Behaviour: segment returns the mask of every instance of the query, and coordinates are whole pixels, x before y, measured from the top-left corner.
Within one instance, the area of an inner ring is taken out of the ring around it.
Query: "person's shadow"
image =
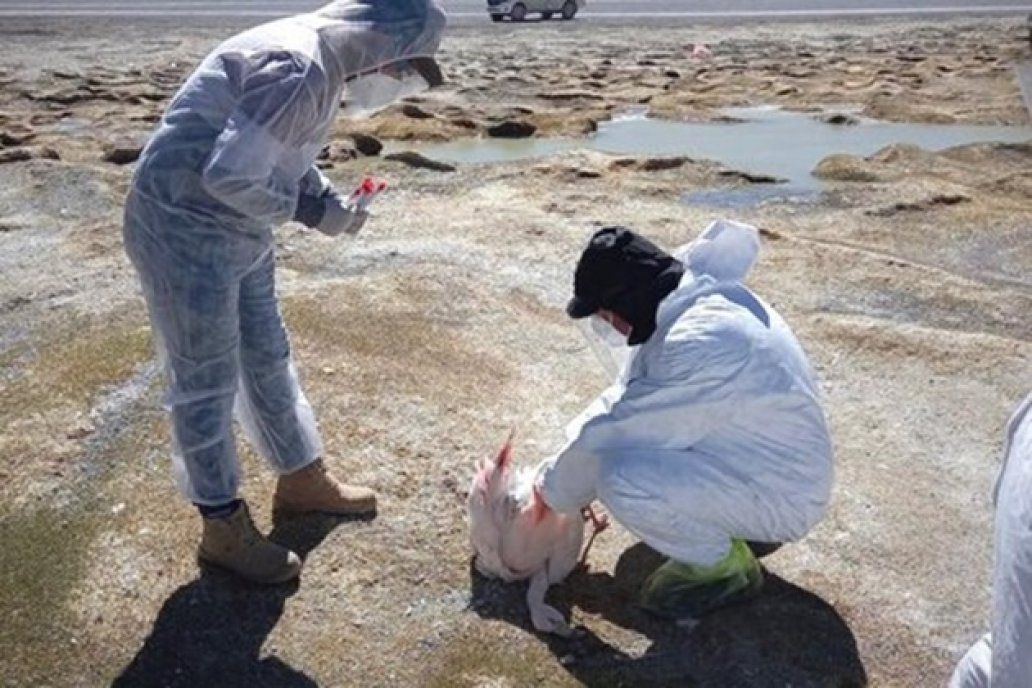
[[[282,615],[286,600],[298,590],[298,581],[278,586],[260,586],[249,584],[227,573],[205,568],[197,579],[179,588],[167,599],[159,613],[151,633],[133,659],[112,684],[116,688],[160,686],[166,688],[209,686],[230,687],[234,686],[292,688],[309,688],[318,685],[310,677],[274,656],[259,659],[261,646]],[[312,514],[290,519],[277,519],[269,538],[289,547],[304,559],[344,518]]]
[[[572,639],[542,636],[565,669],[586,686],[710,686],[722,688],[764,688],[775,686],[853,688],[867,685],[867,677],[851,630],[835,609],[814,594],[800,588],[767,571],[764,589],[756,599],[711,613],[692,628],[653,617],[636,606],[636,594],[645,578],[663,561],[661,555],[641,543],[627,550],[618,562],[613,575],[577,570],[550,594],[550,603],[568,615],[572,604],[615,625],[638,632],[648,639],[648,649],[629,653],[612,646],[587,629],[579,627]],[[532,632],[521,586],[507,586],[482,578],[471,566],[473,610],[481,616],[506,620]]]

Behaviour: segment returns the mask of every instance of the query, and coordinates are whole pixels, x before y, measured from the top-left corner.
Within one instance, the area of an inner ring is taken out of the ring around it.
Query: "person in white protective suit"
[[[1007,428],[1003,462],[996,484],[993,497],[996,506],[991,630],[970,649],[957,666],[950,683],[950,688],[1029,688],[1032,684],[1032,392],[1011,417]]]
[[[568,444],[539,467],[538,485],[544,501],[553,509],[574,515],[597,498],[626,529],[669,559],[646,579],[639,602],[645,609],[670,618],[694,618],[758,592],[764,579],[756,557],[806,535],[825,514],[833,478],[831,441],[813,375],[803,350],[779,314],[741,283],[758,255],[759,239],[753,226],[718,220],[675,258],[631,230],[613,226],[597,231],[578,261],[568,314],[575,319],[587,318],[616,345],[632,347],[619,379],[567,427]]]
[[[313,412],[299,386],[275,295],[273,228],[292,219],[330,235],[358,232],[367,214],[340,195],[314,165],[336,115],[363,116],[443,81],[434,58],[446,19],[436,0],[340,0],[315,11],[261,25],[228,39],[207,56],[171,101],[160,125],[141,155],[126,202],[124,221],[125,248],[139,274],[168,381],[167,405],[171,414],[173,461],[180,488],[204,516],[199,558],[256,582],[276,583],[297,577],[301,563],[296,554],[266,539],[256,530],[238,493],[239,469],[231,429],[234,410],[250,441],[279,474],[273,507],[283,513],[313,511],[348,514],[375,512],[374,492],[338,482],[328,473]]]

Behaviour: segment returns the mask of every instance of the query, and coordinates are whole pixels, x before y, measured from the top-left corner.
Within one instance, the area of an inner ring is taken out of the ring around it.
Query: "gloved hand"
[[[353,207],[349,207],[340,195],[332,190],[321,198],[324,202],[323,215],[321,219],[315,226],[316,230],[329,236],[337,236],[343,233],[354,235],[359,232],[368,218],[369,212],[362,210],[358,210]]]
[[[318,194],[300,193],[296,210],[293,219],[307,226],[330,236],[337,236],[342,233],[355,234],[361,229],[369,213],[350,204],[331,187],[328,186]]]

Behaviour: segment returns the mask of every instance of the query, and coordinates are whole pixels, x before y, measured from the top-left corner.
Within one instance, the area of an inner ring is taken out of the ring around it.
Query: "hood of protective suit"
[[[745,308],[765,325],[770,326],[767,310],[743,283],[758,257],[760,245],[757,229],[747,224],[721,218],[712,223],[693,241],[675,250],[673,254],[685,268],[679,286],[659,306],[657,317],[658,327],[663,330],[692,303],[708,293],[719,291],[727,299]]]
[[[438,48],[447,17],[435,0],[337,0],[308,15],[311,26],[316,29],[326,48],[325,57],[336,72],[346,78],[404,59],[418,57],[432,57]]]
[[[310,13],[292,16],[258,26],[229,39],[216,50],[220,54],[231,53],[235,47],[245,54],[280,49],[306,58],[323,70],[331,84],[341,85],[345,79],[402,60],[421,57],[432,58],[439,45],[446,22],[446,14],[436,0],[338,0]]]
[[[701,284],[743,281],[757,259],[760,246],[757,230],[750,225],[722,218],[712,223],[693,241],[675,250],[674,255],[685,267],[688,280]],[[687,286],[688,282],[682,280],[681,287]]]

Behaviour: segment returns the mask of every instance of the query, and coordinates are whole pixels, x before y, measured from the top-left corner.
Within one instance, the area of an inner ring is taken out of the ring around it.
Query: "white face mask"
[[[625,337],[621,334],[606,321],[598,316],[592,316],[588,318],[579,319],[575,321],[591,350],[611,377],[617,378],[627,366],[632,350],[628,345]]]
[[[611,324],[601,317],[597,315],[590,316],[590,324],[593,332],[607,346],[611,348],[621,348],[627,346],[627,338],[623,335]]]
[[[428,89],[429,85],[423,77],[413,70],[397,76],[378,72],[359,76],[348,82],[345,87],[342,115],[349,118],[367,117],[402,99],[415,95]]]

